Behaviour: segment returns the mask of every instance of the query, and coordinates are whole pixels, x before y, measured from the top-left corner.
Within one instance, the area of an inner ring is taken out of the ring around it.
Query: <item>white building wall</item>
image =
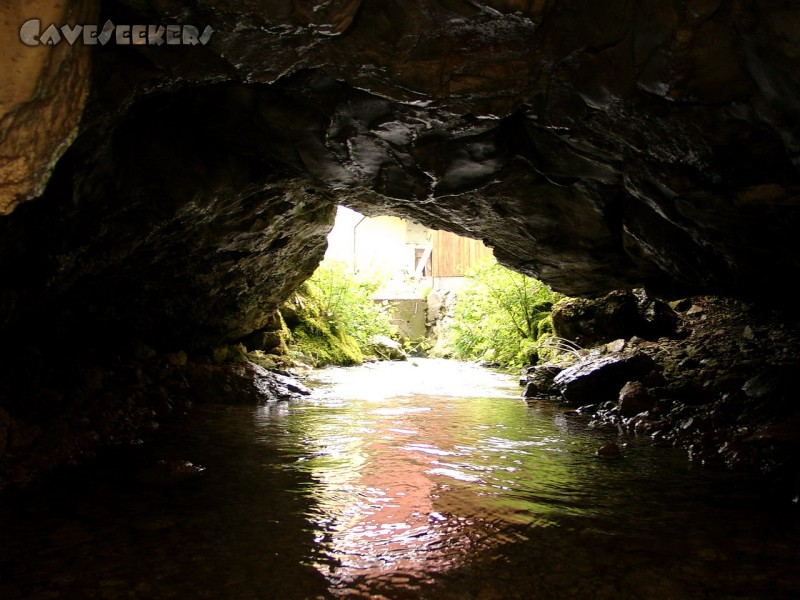
[[[407,276],[413,274],[414,262],[414,245],[406,242],[408,228],[406,222],[396,217],[387,216],[364,218],[362,214],[340,205],[337,211],[335,225],[328,239],[328,246],[325,257],[329,259],[342,261],[348,264],[354,272],[365,271],[376,271],[388,274],[402,274]]]

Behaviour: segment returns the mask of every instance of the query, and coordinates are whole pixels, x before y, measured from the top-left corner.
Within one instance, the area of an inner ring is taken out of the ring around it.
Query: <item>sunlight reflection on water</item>
[[[294,466],[310,475],[317,484],[309,490],[316,508],[310,515],[324,559],[315,564],[337,588],[348,588],[354,581],[404,577],[407,590],[430,581],[431,576],[461,566],[473,553],[520,537],[505,526],[547,522],[539,514],[522,511],[504,496],[520,488],[520,469],[530,474],[532,451],[560,446],[563,441],[549,427],[546,435],[531,437],[525,426],[526,406],[512,377],[458,362],[439,360],[419,360],[407,363],[380,363],[357,369],[329,369],[318,374],[316,394],[303,403],[302,444],[305,453]]]
[[[800,538],[797,511],[764,496],[764,487],[743,487],[741,479],[691,468],[683,452],[653,447],[647,439],[620,438],[616,431],[587,429],[587,421],[553,402],[524,403],[513,379],[467,364],[419,360],[417,365],[393,363],[322,371],[313,397],[263,406],[198,404],[189,415],[161,428],[152,443],[129,449],[34,490],[0,498],[0,598],[98,598],[262,600],[316,600],[336,597],[461,600],[465,598],[563,600],[718,599],[800,598],[800,579],[796,567]],[[179,482],[154,482],[145,476],[159,463],[188,459],[207,468],[199,478]],[[624,446],[617,460],[598,458],[596,449],[611,440]]]
[[[640,451],[619,462],[603,461],[594,451],[614,434],[587,430],[585,421],[550,402],[529,406],[520,398],[516,380],[509,376],[459,362],[426,359],[405,363],[380,363],[358,368],[334,368],[318,373],[314,395],[294,406],[286,424],[299,459],[290,467],[310,477],[315,484],[303,490],[313,508],[306,514],[319,551],[311,562],[330,582],[332,595],[412,597],[454,572],[476,576],[487,560],[520,561],[527,567],[530,555],[539,553],[539,569],[562,569],[563,557],[592,551],[591,535],[610,535],[620,540],[646,539],[654,565],[674,560],[675,547],[661,542],[688,513],[686,506],[667,507],[665,495],[685,493],[670,487],[670,478],[685,476],[668,470],[669,456],[680,456],[661,448],[658,460],[652,448],[637,441]],[[490,567],[492,597],[520,597],[518,586],[493,580],[507,576],[507,569]],[[584,597],[589,591],[569,587],[572,576],[565,571],[557,582],[574,597]],[[560,597],[547,580],[528,580],[528,585],[544,586],[548,597]],[[660,484],[642,479],[649,473],[658,473]],[[665,598],[675,585],[662,582]]]

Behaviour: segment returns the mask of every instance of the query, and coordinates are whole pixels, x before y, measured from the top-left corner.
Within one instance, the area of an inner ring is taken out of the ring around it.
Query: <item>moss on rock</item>
[[[336,365],[349,366],[363,363],[364,356],[354,338],[335,327],[324,312],[324,304],[318,287],[308,280],[292,296],[285,304],[282,310],[287,325],[291,330],[291,348],[314,366]]]

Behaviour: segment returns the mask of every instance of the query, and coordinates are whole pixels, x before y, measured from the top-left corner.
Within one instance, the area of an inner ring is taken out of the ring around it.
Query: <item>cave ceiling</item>
[[[264,316],[310,274],[322,256],[337,202],[370,214],[393,214],[485,241],[503,264],[544,280],[558,291],[582,297],[642,285],[662,295],[781,293],[781,281],[800,272],[796,241],[800,136],[800,7],[783,1],[637,0],[374,1],[132,1],[37,3],[8,12],[3,94],[0,105],[0,258],[0,328],[26,327],[58,306],[65,329],[73,319],[120,324],[179,346],[236,340],[263,325]],[[211,32],[202,44],[67,44],[31,47],[19,42],[18,25],[33,15],[48,23],[180,24]]]

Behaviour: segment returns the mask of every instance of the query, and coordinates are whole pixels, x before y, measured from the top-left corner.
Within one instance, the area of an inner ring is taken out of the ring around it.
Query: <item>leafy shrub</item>
[[[381,276],[375,273],[360,273],[353,276],[345,263],[330,260],[323,262],[308,281],[318,287],[322,304],[322,311],[331,326],[332,331],[352,336],[362,349],[367,347],[370,339],[376,335],[384,335],[390,337],[397,333],[385,307],[373,301],[371,296],[383,283]]]
[[[459,293],[455,308],[454,331],[454,347],[458,357],[469,359],[489,359],[509,368],[537,362],[538,341],[552,332],[550,313],[553,305],[561,296],[540,281],[510,270],[493,261],[481,264],[470,272],[464,288]]]
[[[372,356],[370,340],[376,335],[393,336],[397,332],[384,306],[375,303],[370,297],[383,282],[375,275],[352,275],[344,262],[327,260],[322,263],[309,280],[304,283],[284,308],[284,316],[292,332],[293,342],[290,348],[303,354],[318,366],[329,364],[347,365],[360,364],[366,356]]]

